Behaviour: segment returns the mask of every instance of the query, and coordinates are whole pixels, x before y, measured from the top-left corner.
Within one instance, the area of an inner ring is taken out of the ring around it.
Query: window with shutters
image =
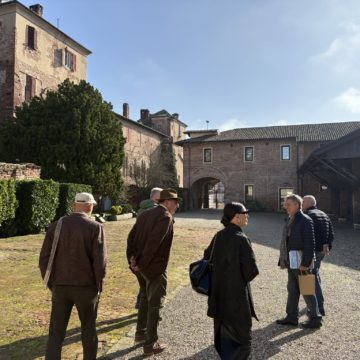
[[[34,78],[29,75],[26,75],[25,94],[25,101],[30,101],[35,95],[36,87],[35,89],[36,83],[36,82]]]
[[[35,28],[31,26],[27,26],[27,44],[28,48],[35,50],[36,48],[36,36],[37,38],[36,30]]]
[[[76,58],[75,54],[74,54],[66,49],[65,48],[64,55],[64,63],[65,67],[66,67],[72,71],[76,71]]]

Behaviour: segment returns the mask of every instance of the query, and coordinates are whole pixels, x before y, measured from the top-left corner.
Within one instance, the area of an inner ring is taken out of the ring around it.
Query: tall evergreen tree
[[[95,89],[85,81],[81,81],[78,85],[66,80],[58,86],[58,91],[47,91],[45,96],[35,97],[28,103],[24,103],[16,109],[16,119],[9,119],[1,125],[0,134],[0,160],[10,162],[32,162],[41,166],[41,177],[45,179],[52,179],[62,182],[71,182],[88,184],[92,186],[94,192],[116,198],[120,196],[123,190],[123,182],[121,171],[124,154],[123,150],[124,142],[121,123],[116,118],[112,111],[112,105],[104,101],[99,91]]]

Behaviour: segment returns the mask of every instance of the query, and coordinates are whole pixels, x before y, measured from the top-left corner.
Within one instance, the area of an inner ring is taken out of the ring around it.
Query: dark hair
[[[239,214],[245,211],[245,207],[242,203],[236,202],[232,202],[226,204],[223,210],[223,215],[221,221],[221,222],[225,227],[229,225],[231,221],[236,214]]]

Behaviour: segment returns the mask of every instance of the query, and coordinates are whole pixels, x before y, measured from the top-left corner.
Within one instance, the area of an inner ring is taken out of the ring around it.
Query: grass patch
[[[43,287],[38,266],[38,258],[44,235],[30,235],[0,240],[0,359],[40,359],[44,357],[50,315],[51,301],[51,293]],[[98,311],[98,327],[99,347],[98,356],[102,355],[128,331],[130,325],[136,322],[136,313],[134,309],[135,298],[138,291],[138,287],[135,276],[129,272],[125,254],[127,235],[133,223],[133,219],[125,221],[111,222],[105,224],[109,258],[108,271]],[[168,269],[168,293],[170,297],[180,285],[188,284],[188,266],[190,262],[199,258],[214,233],[214,229],[204,229],[194,230],[190,228],[177,227],[175,223],[175,232],[173,246]],[[81,357],[82,349],[80,335],[80,325],[75,307],[69,323],[62,355],[62,359],[75,359]]]

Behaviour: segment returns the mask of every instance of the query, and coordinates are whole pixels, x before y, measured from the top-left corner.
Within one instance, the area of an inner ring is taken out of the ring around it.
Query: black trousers
[[[54,286],[52,289],[52,306],[48,340],[45,359],[48,360],[61,360],[61,349],[66,334],[66,330],[73,306],[76,306],[81,324],[81,336],[83,348],[83,356],[84,360],[92,360],[96,359],[98,341],[96,331],[96,324],[98,301],[98,292],[96,286]]]
[[[214,329],[215,347],[221,359],[222,360],[246,360],[250,359],[251,353],[251,325],[249,326],[245,324],[230,324],[214,317]]]

